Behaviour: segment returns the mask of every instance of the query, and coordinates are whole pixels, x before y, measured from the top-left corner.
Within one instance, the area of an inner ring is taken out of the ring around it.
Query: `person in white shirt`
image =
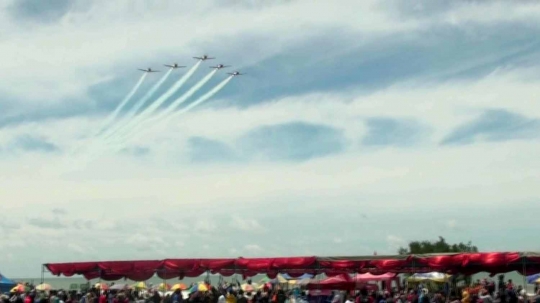
[[[224,293],[222,292],[218,299],[218,303],[226,303],[226,299]]]

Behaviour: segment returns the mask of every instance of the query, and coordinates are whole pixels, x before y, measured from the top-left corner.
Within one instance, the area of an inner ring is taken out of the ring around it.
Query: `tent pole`
[[[45,268],[45,264],[42,264],[41,273],[41,283],[39,284],[43,284],[44,282],[44,276]]]
[[[526,297],[527,293],[526,274],[527,276],[526,267],[526,259],[523,255],[522,257],[522,266],[523,270],[522,274],[523,278],[523,288],[525,291],[525,296],[523,297]],[[519,294],[518,295],[519,297]],[[525,298],[524,299],[525,301]]]

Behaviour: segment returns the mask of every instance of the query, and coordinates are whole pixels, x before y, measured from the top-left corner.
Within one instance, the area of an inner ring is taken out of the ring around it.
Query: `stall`
[[[3,293],[8,292],[14,287],[18,284],[0,273],[0,293]]]

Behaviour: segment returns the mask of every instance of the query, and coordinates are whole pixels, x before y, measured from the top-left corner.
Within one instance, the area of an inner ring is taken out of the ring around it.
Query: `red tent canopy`
[[[341,290],[353,289],[356,283],[352,279],[348,274],[342,274],[336,276],[325,279],[320,281],[316,281],[310,282],[307,286],[308,289],[343,289]]]
[[[279,273],[286,273],[292,276],[298,276],[304,273],[316,274],[323,273],[329,276],[337,276],[347,273],[367,273],[375,275],[369,279],[382,279],[381,274],[409,273],[438,271],[453,274],[458,273],[471,274],[484,271],[494,274],[517,271],[523,274],[528,274],[540,272],[540,253],[520,252],[494,252],[490,253],[459,253],[383,256],[320,257],[311,256],[301,257],[267,258],[192,259],[176,259],[154,260],[57,263],[43,264],[54,275],[72,276],[76,274],[82,275],[88,279],[101,277],[106,280],[114,280],[122,278],[137,280],[147,279],[155,274],[164,279],[198,276],[206,272],[228,276],[235,274],[250,276],[265,273],[270,277],[274,277]]]

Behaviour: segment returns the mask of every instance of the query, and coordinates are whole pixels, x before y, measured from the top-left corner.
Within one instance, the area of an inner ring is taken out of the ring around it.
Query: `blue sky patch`
[[[344,151],[346,140],[341,130],[329,126],[299,122],[292,122],[284,124],[262,126],[251,131],[244,135],[238,142],[238,147],[245,156],[252,158],[260,158],[274,160],[283,160],[300,161],[335,154]]]
[[[422,136],[427,131],[427,127],[423,126],[415,120],[405,119],[396,119],[380,117],[376,118],[370,118],[365,121],[368,131],[362,140],[362,144],[368,146],[408,146],[413,145],[421,140]]]
[[[49,142],[45,139],[37,137],[34,137],[30,135],[24,135],[17,138],[11,142],[10,147],[11,149],[15,149],[20,150],[31,152],[47,152],[45,153],[55,152],[59,150],[57,146]]]
[[[536,139],[540,138],[540,119],[528,117],[502,109],[491,109],[485,111],[482,115],[470,122],[464,124],[458,127],[447,136],[440,144],[449,145],[471,144],[478,141],[505,141],[523,139]]]

